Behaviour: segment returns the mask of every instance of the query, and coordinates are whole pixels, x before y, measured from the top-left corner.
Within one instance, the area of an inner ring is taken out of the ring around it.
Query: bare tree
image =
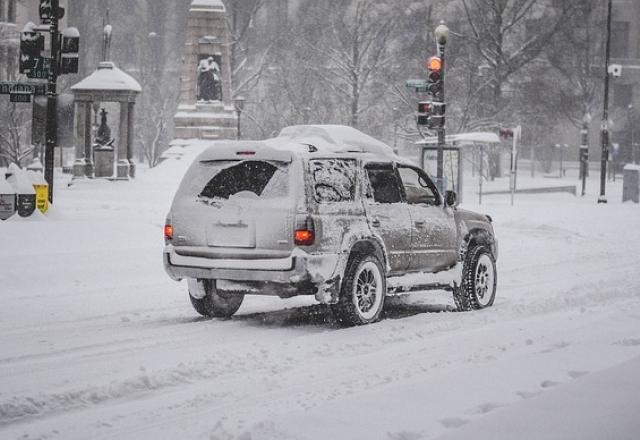
[[[389,52],[390,39],[395,20],[394,9],[373,0],[357,0],[346,7],[341,7],[331,2],[321,13],[328,22],[324,38],[320,41],[309,41],[303,34],[299,35],[309,50],[319,55],[317,64],[311,67],[317,76],[346,106],[350,125],[358,128],[360,115],[376,102],[375,98],[364,103],[367,93],[385,64],[390,62]]]
[[[540,90],[533,89],[531,85],[535,84],[536,70],[549,64],[543,56],[553,37],[564,25],[567,19],[575,9],[575,0],[461,0],[461,12],[466,20],[466,29],[456,35],[469,43],[474,51],[466,54],[465,70],[475,73],[467,76],[466,94],[462,97],[461,128],[496,129],[502,125],[514,125],[524,120],[526,111],[532,107],[545,105],[541,98]],[[491,177],[500,173],[500,161],[499,150],[490,153]]]
[[[32,145],[28,145],[25,141],[29,129],[31,125],[30,120],[30,112],[20,107],[14,103],[5,102],[0,110],[0,163],[9,164],[14,163],[20,166],[32,155],[34,148]]]
[[[603,3],[596,0],[582,0],[577,6],[574,14],[567,18],[567,23],[557,35],[547,52],[550,63],[561,75],[564,80],[562,87],[557,87],[557,107],[563,112],[567,119],[577,127],[581,127],[585,115],[593,114],[601,93],[599,89],[602,83],[601,70],[595,67],[602,63],[603,43],[602,29],[604,24]]]

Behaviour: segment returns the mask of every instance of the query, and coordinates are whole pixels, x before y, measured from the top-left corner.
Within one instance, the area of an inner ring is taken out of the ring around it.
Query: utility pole
[[[609,94],[609,72],[611,33],[612,7],[612,0],[608,0],[607,15],[606,40],[605,69],[605,80],[604,101],[604,105],[601,132],[602,149],[600,183],[600,195],[598,199],[598,203],[607,203],[606,193],[606,179],[607,165],[609,153],[609,126],[608,116]]]
[[[55,149],[57,145],[57,87],[59,48],[59,0],[51,0],[50,44],[50,61],[48,81],[48,87],[46,135],[45,162],[45,180],[47,181],[49,189],[48,198],[50,203],[53,203],[54,177],[54,159]]]

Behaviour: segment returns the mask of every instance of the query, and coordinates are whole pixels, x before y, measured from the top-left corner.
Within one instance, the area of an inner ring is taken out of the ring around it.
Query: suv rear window
[[[344,202],[353,200],[355,193],[356,171],[356,164],[354,160],[336,159],[317,159],[309,161],[310,173],[312,178],[314,199],[318,203]]]
[[[276,162],[258,161],[244,161],[221,168],[219,163],[202,163],[200,166],[214,168],[210,170],[216,172],[211,179],[210,174],[209,179],[200,192],[199,197],[209,199],[228,199],[232,196],[241,194],[249,197],[270,198],[285,197],[288,193],[288,164],[281,164]]]

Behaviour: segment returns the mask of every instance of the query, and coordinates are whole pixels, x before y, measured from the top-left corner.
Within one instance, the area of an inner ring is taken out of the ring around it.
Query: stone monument
[[[175,137],[183,139],[235,139],[237,134],[237,116],[233,105],[231,93],[231,73],[229,45],[230,36],[225,21],[226,9],[221,0],[193,0],[190,7],[187,28],[187,37],[183,61],[180,100],[177,113],[174,117]]]

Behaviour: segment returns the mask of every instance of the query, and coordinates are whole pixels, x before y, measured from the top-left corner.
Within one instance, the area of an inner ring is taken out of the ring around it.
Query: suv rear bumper
[[[285,297],[308,294],[315,294],[319,301],[325,303],[336,301],[339,287],[339,259],[337,254],[321,254],[313,255],[297,249],[286,258],[260,259],[215,259],[211,258],[180,255],[176,253],[173,245],[166,245],[163,254],[163,259],[165,270],[170,277],[177,281],[184,279],[209,279],[235,281],[240,283],[258,286],[260,293]]]

